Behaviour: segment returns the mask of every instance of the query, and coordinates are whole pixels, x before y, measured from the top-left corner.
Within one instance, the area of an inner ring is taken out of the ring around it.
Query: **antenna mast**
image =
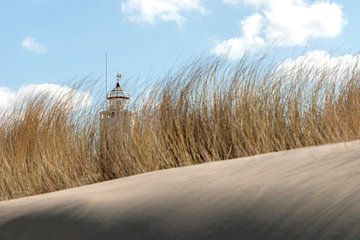
[[[108,67],[108,56],[106,51],[105,56],[105,93],[106,105],[106,109],[108,109],[108,103],[107,99],[108,89],[107,83]]]

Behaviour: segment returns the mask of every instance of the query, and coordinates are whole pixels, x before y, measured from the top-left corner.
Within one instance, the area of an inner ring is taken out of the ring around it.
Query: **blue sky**
[[[360,33],[358,29],[360,21],[360,1],[342,0],[317,1],[303,0],[124,0],[10,0],[0,0],[0,102],[2,89],[9,94],[15,92],[20,88],[30,84],[60,84],[75,78],[86,76],[98,76],[102,74],[104,66],[104,53],[108,51],[110,75],[119,70],[127,76],[136,76],[145,77],[150,73],[163,73],[178,63],[200,54],[220,56],[236,61],[245,53],[250,54],[266,50],[275,43],[276,47],[272,48],[270,54],[282,60],[316,50],[335,51],[335,55],[356,54],[359,47]]]

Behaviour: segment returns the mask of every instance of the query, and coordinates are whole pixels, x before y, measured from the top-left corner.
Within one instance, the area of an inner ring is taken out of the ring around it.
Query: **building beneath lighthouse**
[[[120,81],[122,77],[121,74],[117,74],[117,81],[115,86],[107,95],[107,110],[100,112],[100,128],[101,140],[102,144],[106,146],[109,141],[114,141],[118,137],[125,137],[127,133],[131,132],[132,113],[128,109],[128,103],[130,99],[129,95],[126,92],[120,85]]]

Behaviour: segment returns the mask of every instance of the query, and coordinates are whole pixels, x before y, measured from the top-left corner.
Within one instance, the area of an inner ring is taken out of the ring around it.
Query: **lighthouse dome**
[[[127,99],[131,98],[127,95],[126,91],[121,87],[119,82],[122,76],[120,75],[122,74],[118,74],[117,77],[117,82],[115,88],[113,88],[110,92],[107,97],[107,99],[114,99],[118,98]]]

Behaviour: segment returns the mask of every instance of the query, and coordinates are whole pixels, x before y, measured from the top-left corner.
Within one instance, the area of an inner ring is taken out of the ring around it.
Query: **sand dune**
[[[360,142],[306,148],[239,159],[211,163],[150,173],[83,187],[16,200],[0,202],[0,239],[153,239],[258,239],[262,240],[297,239],[360,239]]]

